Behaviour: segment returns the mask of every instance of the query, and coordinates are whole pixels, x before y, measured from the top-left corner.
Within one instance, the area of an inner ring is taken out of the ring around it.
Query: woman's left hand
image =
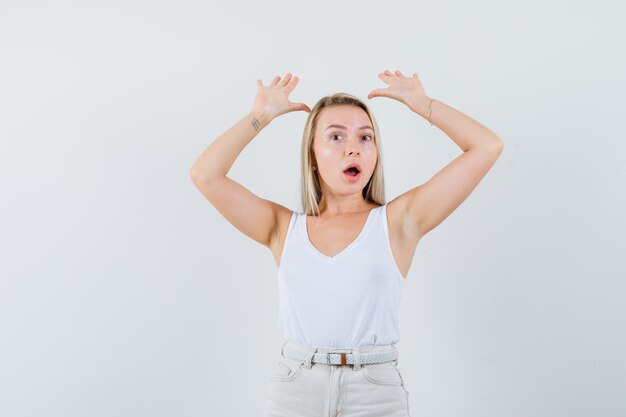
[[[406,77],[398,70],[393,73],[388,70],[386,70],[378,75],[381,80],[389,85],[390,87],[382,89],[378,89],[371,91],[368,95],[368,99],[375,97],[388,97],[399,101],[404,104],[409,105],[411,101],[417,98],[422,98],[427,97],[422,84],[415,72],[412,77]]]

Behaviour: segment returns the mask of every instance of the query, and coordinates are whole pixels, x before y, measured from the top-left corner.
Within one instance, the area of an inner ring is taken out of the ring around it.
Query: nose
[[[355,141],[347,141],[346,150],[346,155],[360,155],[359,146]]]

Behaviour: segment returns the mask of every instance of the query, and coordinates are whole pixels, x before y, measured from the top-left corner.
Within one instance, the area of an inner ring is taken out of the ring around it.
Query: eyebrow
[[[336,124],[331,124],[324,130],[327,130],[333,128],[337,128],[344,129],[345,131],[346,127],[345,126]],[[368,129],[372,130],[374,129],[370,126],[369,126],[365,125],[367,126],[362,126],[358,129]]]

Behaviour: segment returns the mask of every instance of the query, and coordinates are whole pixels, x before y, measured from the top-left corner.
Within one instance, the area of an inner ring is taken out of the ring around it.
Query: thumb
[[[311,111],[309,107],[306,104],[302,103],[294,103],[292,106],[292,110],[300,110],[305,111],[310,113]]]
[[[384,93],[384,89],[378,89],[371,91],[368,95],[368,99],[370,99],[374,97],[382,96],[386,95]]]

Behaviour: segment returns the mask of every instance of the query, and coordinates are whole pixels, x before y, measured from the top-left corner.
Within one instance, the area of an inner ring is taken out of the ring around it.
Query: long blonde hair
[[[354,96],[347,93],[339,92],[321,98],[311,110],[305,123],[301,148],[301,201],[303,212],[307,215],[319,215],[325,207],[321,207],[322,194],[319,171],[313,169],[315,157],[313,147],[314,135],[320,111],[325,108],[336,105],[351,105],[362,108],[367,114],[374,129],[374,141],[377,147],[378,157],[372,176],[363,190],[362,194],[365,200],[381,205],[385,205],[384,182],[381,146],[378,126],[372,113],[364,102]]]

